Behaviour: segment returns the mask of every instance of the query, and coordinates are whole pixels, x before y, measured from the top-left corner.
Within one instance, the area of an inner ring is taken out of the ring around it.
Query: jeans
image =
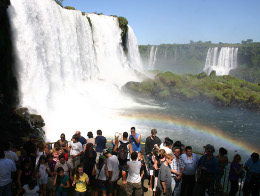
[[[56,191],[56,196],[67,196],[67,192],[62,192]]]
[[[11,190],[11,186],[12,182],[9,183],[9,184],[2,186],[0,186],[0,196],[11,196],[12,195]]]
[[[189,196],[192,195],[195,183],[195,175],[187,175],[183,174],[181,186],[181,191],[180,195],[183,196],[184,196],[186,191],[187,191],[187,194],[185,194]]]

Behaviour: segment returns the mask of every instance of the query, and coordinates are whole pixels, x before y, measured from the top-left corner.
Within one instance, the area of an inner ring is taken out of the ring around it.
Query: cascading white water
[[[154,66],[156,61],[157,49],[159,49],[155,46],[151,46],[150,50],[149,65],[148,64],[149,68],[149,69],[153,70],[154,68]]]
[[[45,128],[47,139],[52,141],[58,138],[61,132],[67,133],[69,138],[76,130],[87,131],[94,131],[100,128],[108,135],[131,126],[123,124],[117,117],[117,112],[130,107],[137,106],[128,97],[124,97],[120,92],[121,85],[130,80],[138,80],[134,74],[121,45],[121,30],[118,26],[118,22],[117,18],[106,16],[100,16],[92,14],[87,15],[91,18],[93,30],[93,34],[89,23],[86,16],[82,16],[81,12],[63,9],[52,0],[11,0],[11,5],[8,9],[12,31],[14,47],[16,52],[17,72],[19,84],[21,106],[28,107],[31,112],[42,115],[46,124]]]
[[[135,70],[142,71],[143,69],[143,67],[139,51],[137,39],[132,28],[128,25],[127,41],[128,57],[130,63],[132,68],[137,69]]]
[[[238,48],[230,47],[222,47],[218,53],[218,47],[214,47],[216,48],[209,48],[207,55],[205,66],[203,70],[204,71],[208,74],[213,70],[215,70],[217,75],[228,75],[230,70],[237,68],[237,58]]]

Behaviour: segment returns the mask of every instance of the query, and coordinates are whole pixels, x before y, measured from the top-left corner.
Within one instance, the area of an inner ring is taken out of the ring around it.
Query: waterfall
[[[230,70],[233,69],[237,68],[237,58],[238,48],[230,47],[223,47],[219,49],[220,48],[216,47],[214,48],[210,48],[208,49],[206,61],[205,66],[203,70],[208,74],[213,70],[215,70],[217,75],[228,75]]]
[[[148,67],[149,65],[149,69],[153,70],[154,68],[155,63],[156,61],[157,49],[159,49],[155,46],[151,46],[150,51],[149,62]]]
[[[82,15],[80,11],[67,10],[62,8],[52,0],[11,0],[11,5],[8,9],[12,32],[20,96],[20,106],[27,107],[32,112],[42,115],[45,121],[46,138],[52,141],[59,138],[60,133],[64,132],[70,137],[77,130],[85,131],[101,129],[112,134],[116,130],[121,130],[131,126],[118,122],[117,114],[122,110],[137,105],[133,101],[121,94],[120,87],[128,81],[133,80],[139,80],[135,74],[128,59],[123,50],[121,42],[121,30],[118,25],[118,19],[111,16],[88,14],[91,20],[92,28],[86,17]],[[131,44],[129,50],[135,50]]]
[[[127,43],[128,53],[128,58],[132,68],[133,68],[139,71],[142,71],[143,69],[142,61],[141,60],[139,51],[137,39],[132,28],[128,25]]]

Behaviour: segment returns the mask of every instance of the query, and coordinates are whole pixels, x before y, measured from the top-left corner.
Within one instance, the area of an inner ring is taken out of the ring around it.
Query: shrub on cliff
[[[63,8],[70,10],[75,10],[75,8],[70,6],[67,6]]]
[[[123,48],[126,53],[127,51],[127,45],[126,47],[127,40],[128,24],[128,22],[126,18],[124,17],[120,17],[122,16],[118,17],[119,27],[120,27],[122,31],[121,36]]]

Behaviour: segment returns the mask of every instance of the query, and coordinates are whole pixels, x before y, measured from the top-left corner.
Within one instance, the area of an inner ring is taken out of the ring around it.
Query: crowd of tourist
[[[88,139],[84,138],[79,130],[74,134],[71,140],[67,141],[63,132],[60,136],[60,139],[51,148],[42,141],[37,139],[33,133],[21,149],[14,148],[8,141],[0,151],[0,196],[8,196],[13,194],[20,195],[51,195],[64,196],[72,194],[78,196],[90,194],[115,196],[119,195],[118,188],[118,180],[122,178],[122,186],[128,196],[135,195],[142,195],[146,192],[150,192],[153,195],[169,195],[180,196],[203,195],[207,194],[213,196],[217,193],[220,195],[224,194],[224,189],[222,186],[221,179],[225,173],[225,169],[228,164],[227,151],[225,148],[221,147],[217,156],[214,155],[215,151],[214,145],[208,144],[204,146],[205,151],[201,156],[194,153],[190,145],[185,146],[179,141],[174,141],[167,136],[163,141],[158,137],[156,129],[151,129],[151,135],[146,138],[145,142],[144,153],[141,148],[141,135],[136,132],[135,127],[131,127],[130,134],[127,132],[121,133],[115,133],[115,138],[111,141],[113,148],[106,148],[107,139],[102,134],[102,130],[97,130],[97,135],[95,139],[92,132],[87,133]],[[235,196],[239,188],[239,179],[245,177],[243,188],[244,195],[259,195],[260,165],[259,154],[254,152],[244,165],[240,164],[241,158],[240,154],[235,155],[230,166],[228,179],[230,183],[229,196]],[[144,180],[148,180],[148,186],[144,185]]]

